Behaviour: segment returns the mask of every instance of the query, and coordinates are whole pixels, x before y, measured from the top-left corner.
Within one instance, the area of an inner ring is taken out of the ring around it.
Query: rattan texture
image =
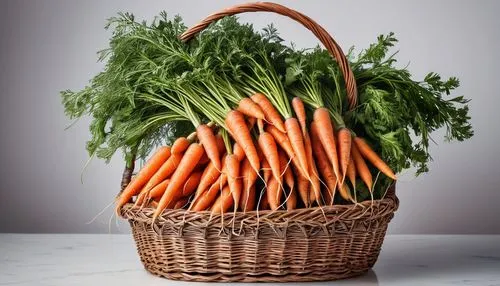
[[[338,280],[359,275],[369,270],[377,260],[388,225],[398,207],[399,203],[392,186],[385,199],[365,202],[358,205],[339,205],[287,211],[259,211],[211,216],[210,212],[191,212],[183,209],[167,210],[153,225],[152,220],[153,209],[134,209],[130,203],[122,209],[122,214],[130,222],[140,258],[146,269],[153,274],[171,279],[191,281],[213,281],[272,282]]]
[[[365,273],[374,265],[380,252],[388,225],[399,205],[394,185],[389,188],[386,195],[382,200],[367,201],[354,205],[337,205],[291,210],[239,212],[222,215],[212,215],[208,212],[193,212],[183,209],[167,210],[153,223],[152,218],[154,210],[150,208],[133,208],[133,204],[127,204],[121,210],[121,215],[129,220],[140,258],[146,270],[156,275],[176,280],[207,282],[297,282],[334,280],[348,278]],[[181,40],[188,41],[214,21],[226,16],[246,12],[274,12],[294,19],[312,31],[336,60],[343,74],[350,108],[354,108],[357,103],[357,92],[355,79],[341,48],[323,28],[307,16],[278,4],[266,2],[259,2],[234,6],[209,16],[182,34]],[[125,168],[122,180],[122,189],[130,182],[133,166]]]

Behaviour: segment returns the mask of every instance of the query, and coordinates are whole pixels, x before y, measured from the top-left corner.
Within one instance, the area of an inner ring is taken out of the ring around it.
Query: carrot
[[[304,203],[305,206],[308,207],[310,206],[309,193],[309,188],[310,182],[305,177],[298,175],[297,178],[297,190],[299,194],[301,199]]]
[[[366,185],[370,191],[371,193],[372,189],[372,185],[373,183],[372,176],[368,167],[365,161],[359,151],[358,152],[357,144],[353,144],[352,147],[351,152],[353,161],[355,165],[357,173],[362,180]]]
[[[279,182],[273,177],[271,177],[267,183],[267,189],[266,191],[267,199],[271,208],[271,210],[276,210],[279,208],[280,204],[281,196],[282,192],[281,191]]]
[[[267,121],[275,127],[282,132],[286,132],[286,130],[282,119],[280,115],[276,109],[266,96],[260,93],[256,93],[251,96],[252,100],[260,106],[265,116],[266,120]]]
[[[380,158],[366,142],[366,141],[361,138],[355,136],[354,141],[358,149],[362,156],[372,163],[375,167],[383,173],[390,178],[394,179],[392,180],[397,180],[396,176],[389,166]]]
[[[233,198],[235,211],[237,210],[241,195],[242,189],[240,175],[240,163],[238,158],[234,154],[226,155],[225,161],[225,165],[227,172],[227,178],[229,189],[231,193]]]
[[[286,206],[287,210],[291,210],[296,209],[297,203],[297,196],[296,192],[292,187],[289,192],[288,198],[286,202]]]
[[[246,115],[247,116],[259,119],[265,119],[265,115],[262,110],[260,106],[255,102],[251,99],[246,97],[242,99],[241,99],[236,110]]]
[[[227,115],[225,121],[227,127],[230,131],[234,139],[241,147],[243,149],[246,156],[250,162],[253,169],[258,172],[260,165],[259,159],[256,148],[254,144],[249,130],[245,122],[243,115],[239,111],[231,110]]]
[[[152,208],[156,208],[158,205],[159,204],[155,201],[153,200],[149,203],[149,207]]]
[[[239,161],[242,161],[245,157],[245,152],[243,148],[237,143],[236,142],[233,146],[233,154],[237,157]]]
[[[349,161],[349,163],[347,169],[347,176],[351,182],[351,183],[353,186],[354,190],[356,190],[356,170],[352,157],[351,157]]]
[[[262,168],[263,178],[265,182],[269,181],[270,177],[271,177],[272,173],[269,163],[268,164],[267,160],[263,159],[262,162]]]
[[[257,118],[253,117],[247,117],[246,119],[247,125],[250,131],[253,128],[257,121]]]
[[[149,198],[160,199],[163,194],[165,191],[170,181],[170,179],[166,179],[152,189],[150,191],[148,195]]]
[[[287,186],[292,190],[294,189],[294,176],[290,166],[288,165],[288,161],[286,157],[286,156],[282,150],[278,151],[280,163],[280,171],[282,175]]]
[[[225,186],[222,191],[220,195],[214,203],[211,209],[212,214],[222,214],[226,212],[233,204],[234,203],[233,198],[231,194],[230,188],[229,186]]]
[[[200,179],[199,186],[198,184],[195,196],[195,199],[212,184],[218,179],[220,175],[220,171],[216,169],[215,165],[214,164],[210,162],[206,168],[205,169]],[[224,168],[224,164],[226,156],[225,154],[222,158],[222,168]]]
[[[220,134],[215,135],[215,136],[217,147],[218,150],[220,155],[221,155],[226,152],[226,147],[223,138],[221,134]]]
[[[222,188],[226,185],[227,181],[227,177],[223,172],[220,177],[211,185],[209,189],[202,193],[199,197],[194,199],[190,208],[194,211],[200,211],[208,209],[212,204],[216,198]],[[223,169],[224,171],[224,166]]]
[[[256,210],[255,209],[256,201],[256,188],[255,184],[253,184],[244,191],[240,201],[240,207],[243,212]]]
[[[295,113],[300,124],[302,131],[302,132],[305,137],[306,131],[306,114],[304,105],[302,100],[298,97],[294,97],[292,100],[292,106]]]
[[[314,121],[317,127],[318,138],[319,138],[324,149],[330,161],[333,166],[333,171],[337,178],[341,178],[340,173],[339,166],[339,162],[337,154],[337,147],[334,133],[334,129],[328,110],[323,107],[315,110],[313,117],[314,117]]]
[[[189,199],[188,197],[184,197],[182,198],[178,201],[175,204],[173,208],[174,209],[181,209],[185,207],[188,203]]]
[[[350,130],[344,127],[339,129],[337,133],[338,142],[339,162],[340,167],[342,174],[341,184],[344,182],[345,176],[347,172],[348,164],[349,164],[351,148],[352,138]]]
[[[239,203],[240,207],[243,211],[249,210],[253,210],[255,207],[255,182],[257,179],[257,173],[252,169],[248,160],[245,158],[241,164],[241,173],[243,184],[243,191],[242,196]]]
[[[190,196],[196,189],[201,179],[202,172],[200,171],[196,172],[193,172],[189,177],[185,183],[183,187],[183,190],[182,195],[185,196]]]
[[[265,128],[265,131],[270,133],[278,144],[287,154],[289,158],[295,158],[295,155],[291,144],[286,134],[282,132],[275,127],[271,125],[267,125]]]
[[[127,186],[119,196],[117,199],[117,204],[116,211],[119,215],[120,208],[128,202],[129,202],[132,197],[138,193],[141,189],[148,181],[161,167],[164,162],[170,157],[171,153],[171,148],[167,146],[163,146],[158,149],[151,158],[135,177]]]
[[[220,171],[221,167],[220,156],[216,138],[211,128],[204,124],[200,124],[196,129],[196,133],[199,141],[204,148],[207,155],[211,162],[213,162],[216,168]]]
[[[259,209],[262,210],[269,210],[270,208],[269,202],[266,194],[265,196],[263,196],[260,202]]]
[[[349,187],[345,184],[343,184],[339,189],[339,193],[343,199],[347,200],[348,201],[355,202],[355,201],[352,196]]]
[[[134,207],[137,207],[142,206],[145,200],[149,199],[149,198],[153,197],[153,192],[155,195],[155,197],[157,197],[159,193],[163,194],[169,181],[169,179],[167,179],[158,184],[153,188],[149,191],[145,191],[145,188],[140,192],[134,204]]]
[[[336,188],[338,183],[337,178],[334,173],[332,164],[328,161],[326,153],[320,141],[316,123],[313,121],[310,125],[310,132],[311,144],[318,169],[327,187],[327,191],[328,195],[325,199],[327,204],[332,204]]]
[[[257,124],[259,132],[262,132],[264,128],[264,120],[259,120],[261,119],[257,120]]]
[[[289,118],[285,121],[285,125],[290,143],[292,146],[294,152],[297,156],[299,164],[303,171],[304,171],[305,177],[309,179],[310,176],[308,168],[307,157],[304,144],[304,141],[298,121],[296,118]]]
[[[327,188],[323,189],[322,194],[325,201],[325,205],[333,205],[334,199],[334,193],[330,192],[329,189],[325,189]]]
[[[186,151],[189,146],[192,143],[185,137],[180,137],[176,139],[172,145],[172,154],[180,154]]]
[[[269,133],[264,131],[265,132],[260,133],[258,140],[259,147],[263,154],[266,160],[270,167],[272,173],[276,181],[281,185],[280,162],[277,146],[273,136]]]
[[[313,158],[313,154],[309,132],[305,131],[305,135],[304,139],[307,158],[309,171],[311,178],[310,183],[311,181],[312,192],[310,192],[310,200],[315,201],[319,204],[321,204],[321,185],[317,167],[314,159]]]
[[[165,163],[163,163],[159,170],[152,176],[146,185],[143,190],[146,192],[148,192],[154,187],[167,178],[172,175],[178,166],[184,154],[180,153],[175,153],[170,156]]]
[[[173,174],[164,194],[163,194],[158,207],[155,211],[153,215],[153,222],[169,204],[180,197],[182,194],[182,187],[192,172],[198,162],[202,156],[204,152],[203,146],[197,143],[192,143],[188,148],[185,153],[178,167]]]
[[[210,162],[210,160],[207,154],[206,153],[205,151],[204,153],[197,164],[197,168],[202,168]]]

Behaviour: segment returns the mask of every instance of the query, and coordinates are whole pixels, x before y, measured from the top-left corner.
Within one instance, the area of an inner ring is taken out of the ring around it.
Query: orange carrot
[[[265,116],[260,106],[255,102],[251,99],[246,97],[242,99],[241,99],[236,110],[237,110],[247,116],[259,119],[265,119]]]
[[[175,153],[170,156],[165,163],[163,163],[159,170],[152,176],[146,185],[143,190],[146,192],[148,192],[154,187],[164,180],[172,175],[178,166],[184,154],[180,153]]]
[[[216,169],[215,165],[213,163],[209,163],[207,167],[205,169],[202,175],[198,186],[196,191],[195,198],[196,199],[204,191],[218,179],[220,175],[220,171]],[[226,156],[225,154],[222,158],[222,164],[223,164],[222,168],[224,168],[224,164]]]
[[[313,158],[313,154],[309,132],[305,131],[305,135],[304,139],[307,158],[308,164],[309,172],[311,176],[311,185],[310,200],[315,201],[319,204],[321,204],[321,186],[320,179],[316,164]]]
[[[286,202],[286,206],[287,210],[292,210],[296,208],[297,204],[297,197],[296,190],[292,189],[290,189],[287,201]]]
[[[172,145],[172,154],[180,154],[186,151],[189,146],[192,143],[185,137],[180,137],[176,139]]]
[[[306,114],[304,105],[302,100],[298,97],[294,97],[292,100],[292,106],[295,113],[300,124],[303,135],[305,136],[306,132]]]
[[[203,145],[205,152],[210,160],[215,166],[219,171],[221,168],[220,156],[216,138],[211,128],[204,124],[200,124],[196,129],[196,134],[201,145]]]
[[[297,178],[297,191],[299,194],[301,199],[306,207],[309,207],[310,205],[309,194],[309,188],[310,184],[309,180],[304,177],[300,175],[298,175]]]
[[[190,198],[186,197],[182,197],[184,198],[179,199],[174,206],[173,209],[179,209],[184,208],[188,203],[188,199]]]
[[[196,211],[202,211],[208,209],[213,203],[222,188],[226,185],[227,181],[227,177],[225,173],[222,173],[220,177],[211,185],[209,189],[202,193],[199,197],[194,199],[191,206],[191,210]],[[224,166],[223,169],[224,171]]]
[[[267,189],[266,191],[267,199],[271,208],[271,210],[276,210],[279,208],[281,197],[281,191],[279,182],[273,177],[271,177],[267,183]]]
[[[250,164],[248,160],[245,158],[241,164],[241,172],[243,184],[243,191],[242,196],[239,203],[240,207],[243,211],[249,210],[253,210],[255,207],[255,182],[257,179],[257,173],[252,169]]]
[[[214,203],[211,209],[213,215],[214,214],[222,214],[228,211],[234,203],[233,198],[231,194],[230,188],[231,187],[227,186],[223,188],[222,192],[215,202]]]
[[[141,191],[141,189],[148,181],[161,167],[164,162],[170,157],[171,153],[171,148],[167,146],[164,146],[159,148],[151,158],[135,177],[127,186],[119,196],[117,199],[117,204],[116,211],[119,215],[120,208],[128,202],[129,202],[132,197]]]
[[[250,130],[252,129],[257,121],[257,118],[253,117],[247,117],[246,120],[249,131]]]
[[[256,148],[254,144],[249,130],[245,122],[243,115],[239,111],[231,110],[227,115],[225,121],[227,127],[230,131],[234,139],[241,147],[243,149],[246,156],[250,162],[253,169],[258,172],[260,165],[259,159]]]
[[[319,138],[324,149],[330,161],[333,166],[334,173],[337,178],[342,178],[340,174],[339,166],[339,162],[337,152],[337,147],[335,138],[334,129],[328,110],[323,107],[315,110],[314,115],[314,121],[317,127],[318,138]]]
[[[325,196],[326,204],[333,204],[333,199],[338,182],[337,183],[337,178],[334,173],[332,164],[328,161],[326,153],[320,141],[316,123],[313,121],[310,125],[310,131],[311,145],[313,150],[315,161],[317,165],[319,171],[326,185],[327,189],[328,196]]]
[[[256,210],[255,209],[256,201],[256,193],[255,195],[256,188],[255,184],[253,184],[244,191],[240,201],[240,207],[243,212]]]
[[[155,211],[153,215],[153,222],[169,204],[175,200],[177,200],[182,194],[182,187],[196,166],[196,165],[202,156],[204,152],[203,146],[197,143],[192,143],[188,148],[185,153],[178,167],[173,174],[165,192],[160,200],[158,208]]]
[[[267,125],[265,129],[265,131],[270,133],[278,144],[285,152],[290,159],[291,157],[291,160],[296,169],[302,176],[306,177],[306,173],[300,168],[300,164],[298,161],[297,157],[294,152],[291,144],[286,134],[284,133],[283,133],[273,126],[269,125]]]
[[[306,153],[304,144],[304,140],[297,118],[288,118],[285,122],[285,126],[289,140],[294,152],[297,156],[300,166],[304,172],[306,178],[310,177]]]
[[[237,157],[239,161],[242,161],[245,157],[245,152],[243,148],[237,143],[236,142],[233,146],[233,154]]]
[[[240,163],[238,158],[234,154],[226,155],[225,161],[225,165],[227,172],[227,178],[229,189],[233,198],[235,211],[237,210],[241,195],[242,188],[241,184],[240,173]]]
[[[166,179],[152,189],[150,191],[148,195],[150,198],[159,199],[160,199],[164,192],[165,192],[166,188],[170,181],[170,179]],[[144,197],[147,198],[147,197],[148,196]]]
[[[158,206],[158,202],[157,202],[153,200],[152,200],[149,205],[151,208],[156,208]]]
[[[290,166],[288,164],[288,160],[286,157],[285,153],[281,150],[278,151],[279,154],[280,166],[280,171],[282,175],[287,186],[292,190],[294,189],[294,176]]]
[[[347,169],[347,176],[351,182],[351,183],[353,186],[354,190],[356,190],[356,170],[355,165],[353,161],[352,156],[349,161],[349,163]]]
[[[357,144],[353,144],[351,150],[352,157],[357,173],[362,180],[366,185],[370,191],[371,193],[372,189],[372,185],[373,183],[372,176],[368,167],[365,161],[359,151],[358,152]]]
[[[218,150],[220,155],[221,155],[226,152],[226,147],[223,138],[221,134],[220,134],[215,135],[215,136],[217,147]]]
[[[262,168],[263,178],[265,182],[269,181],[270,177],[271,177],[272,173],[269,163],[268,164],[267,160],[263,159],[262,162]]]
[[[270,207],[267,195],[263,195],[265,196],[262,196],[262,198],[260,202],[259,209],[262,210],[269,210],[270,208]]]
[[[265,116],[266,120],[267,121],[275,127],[282,132],[286,132],[285,125],[284,127],[283,121],[280,115],[273,105],[266,96],[260,93],[255,93],[255,94],[251,96],[251,99],[260,106]]]
[[[199,169],[202,168],[210,162],[210,160],[207,154],[206,153],[205,151],[204,153],[197,164],[197,168]]]
[[[265,158],[271,169],[271,171],[276,181],[281,185],[280,163],[277,146],[273,136],[267,132],[263,132],[259,134],[258,142],[259,146]]]
[[[345,184],[343,184],[339,189],[339,193],[343,199],[348,201],[355,202],[355,201],[352,196],[349,187]]]
[[[362,156],[372,163],[375,167],[391,179],[396,180],[396,176],[389,166],[376,154],[373,150],[362,138],[356,137],[355,136],[354,141],[358,150]]]
[[[189,177],[185,183],[183,187],[183,190],[182,195],[186,197],[191,195],[196,189],[200,181],[202,173],[203,172],[199,171],[197,172],[193,172]]]
[[[338,140],[339,162],[340,167],[342,174],[341,185],[344,181],[345,177],[350,158],[351,147],[352,139],[351,133],[349,129],[343,127],[338,131],[337,136]]]
[[[294,158],[295,156],[292,146],[286,134],[282,132],[275,127],[271,125],[268,125],[265,127],[265,131],[270,133],[278,144],[287,154],[289,158]]]

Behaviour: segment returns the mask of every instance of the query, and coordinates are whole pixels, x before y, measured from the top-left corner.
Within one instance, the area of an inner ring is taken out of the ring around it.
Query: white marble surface
[[[134,243],[130,235],[32,234],[0,234],[0,285],[118,285],[122,286],[133,285],[193,285],[198,283],[177,282],[155,277],[144,270],[136,252]],[[378,261],[373,270],[361,277],[343,281],[314,283],[314,285],[493,285],[500,285],[500,236],[457,236],[453,235],[439,236],[423,236],[393,235],[387,237]]]

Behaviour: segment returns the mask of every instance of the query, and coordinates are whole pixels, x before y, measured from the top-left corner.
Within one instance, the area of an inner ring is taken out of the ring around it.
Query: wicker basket
[[[337,205],[287,211],[261,211],[211,216],[209,212],[192,212],[181,209],[167,211],[152,225],[153,209],[133,209],[131,204],[125,205],[121,211],[122,216],[129,220],[141,260],[147,270],[153,274],[176,280],[201,281],[216,281],[273,282],[334,280],[352,277],[367,272],[377,260],[388,225],[398,207],[399,202],[395,194],[394,184],[383,199],[374,201],[367,201],[357,205]],[[295,11],[274,3],[251,3],[231,7],[208,17],[184,33],[181,38],[186,41],[215,21],[225,16],[246,12],[267,11],[285,15],[299,22],[312,31],[337,60],[346,81],[346,88],[351,109],[356,105],[357,93],[354,77],[342,50],[327,32],[310,18]],[[130,166],[124,170],[122,186],[127,186],[134,167]]]

